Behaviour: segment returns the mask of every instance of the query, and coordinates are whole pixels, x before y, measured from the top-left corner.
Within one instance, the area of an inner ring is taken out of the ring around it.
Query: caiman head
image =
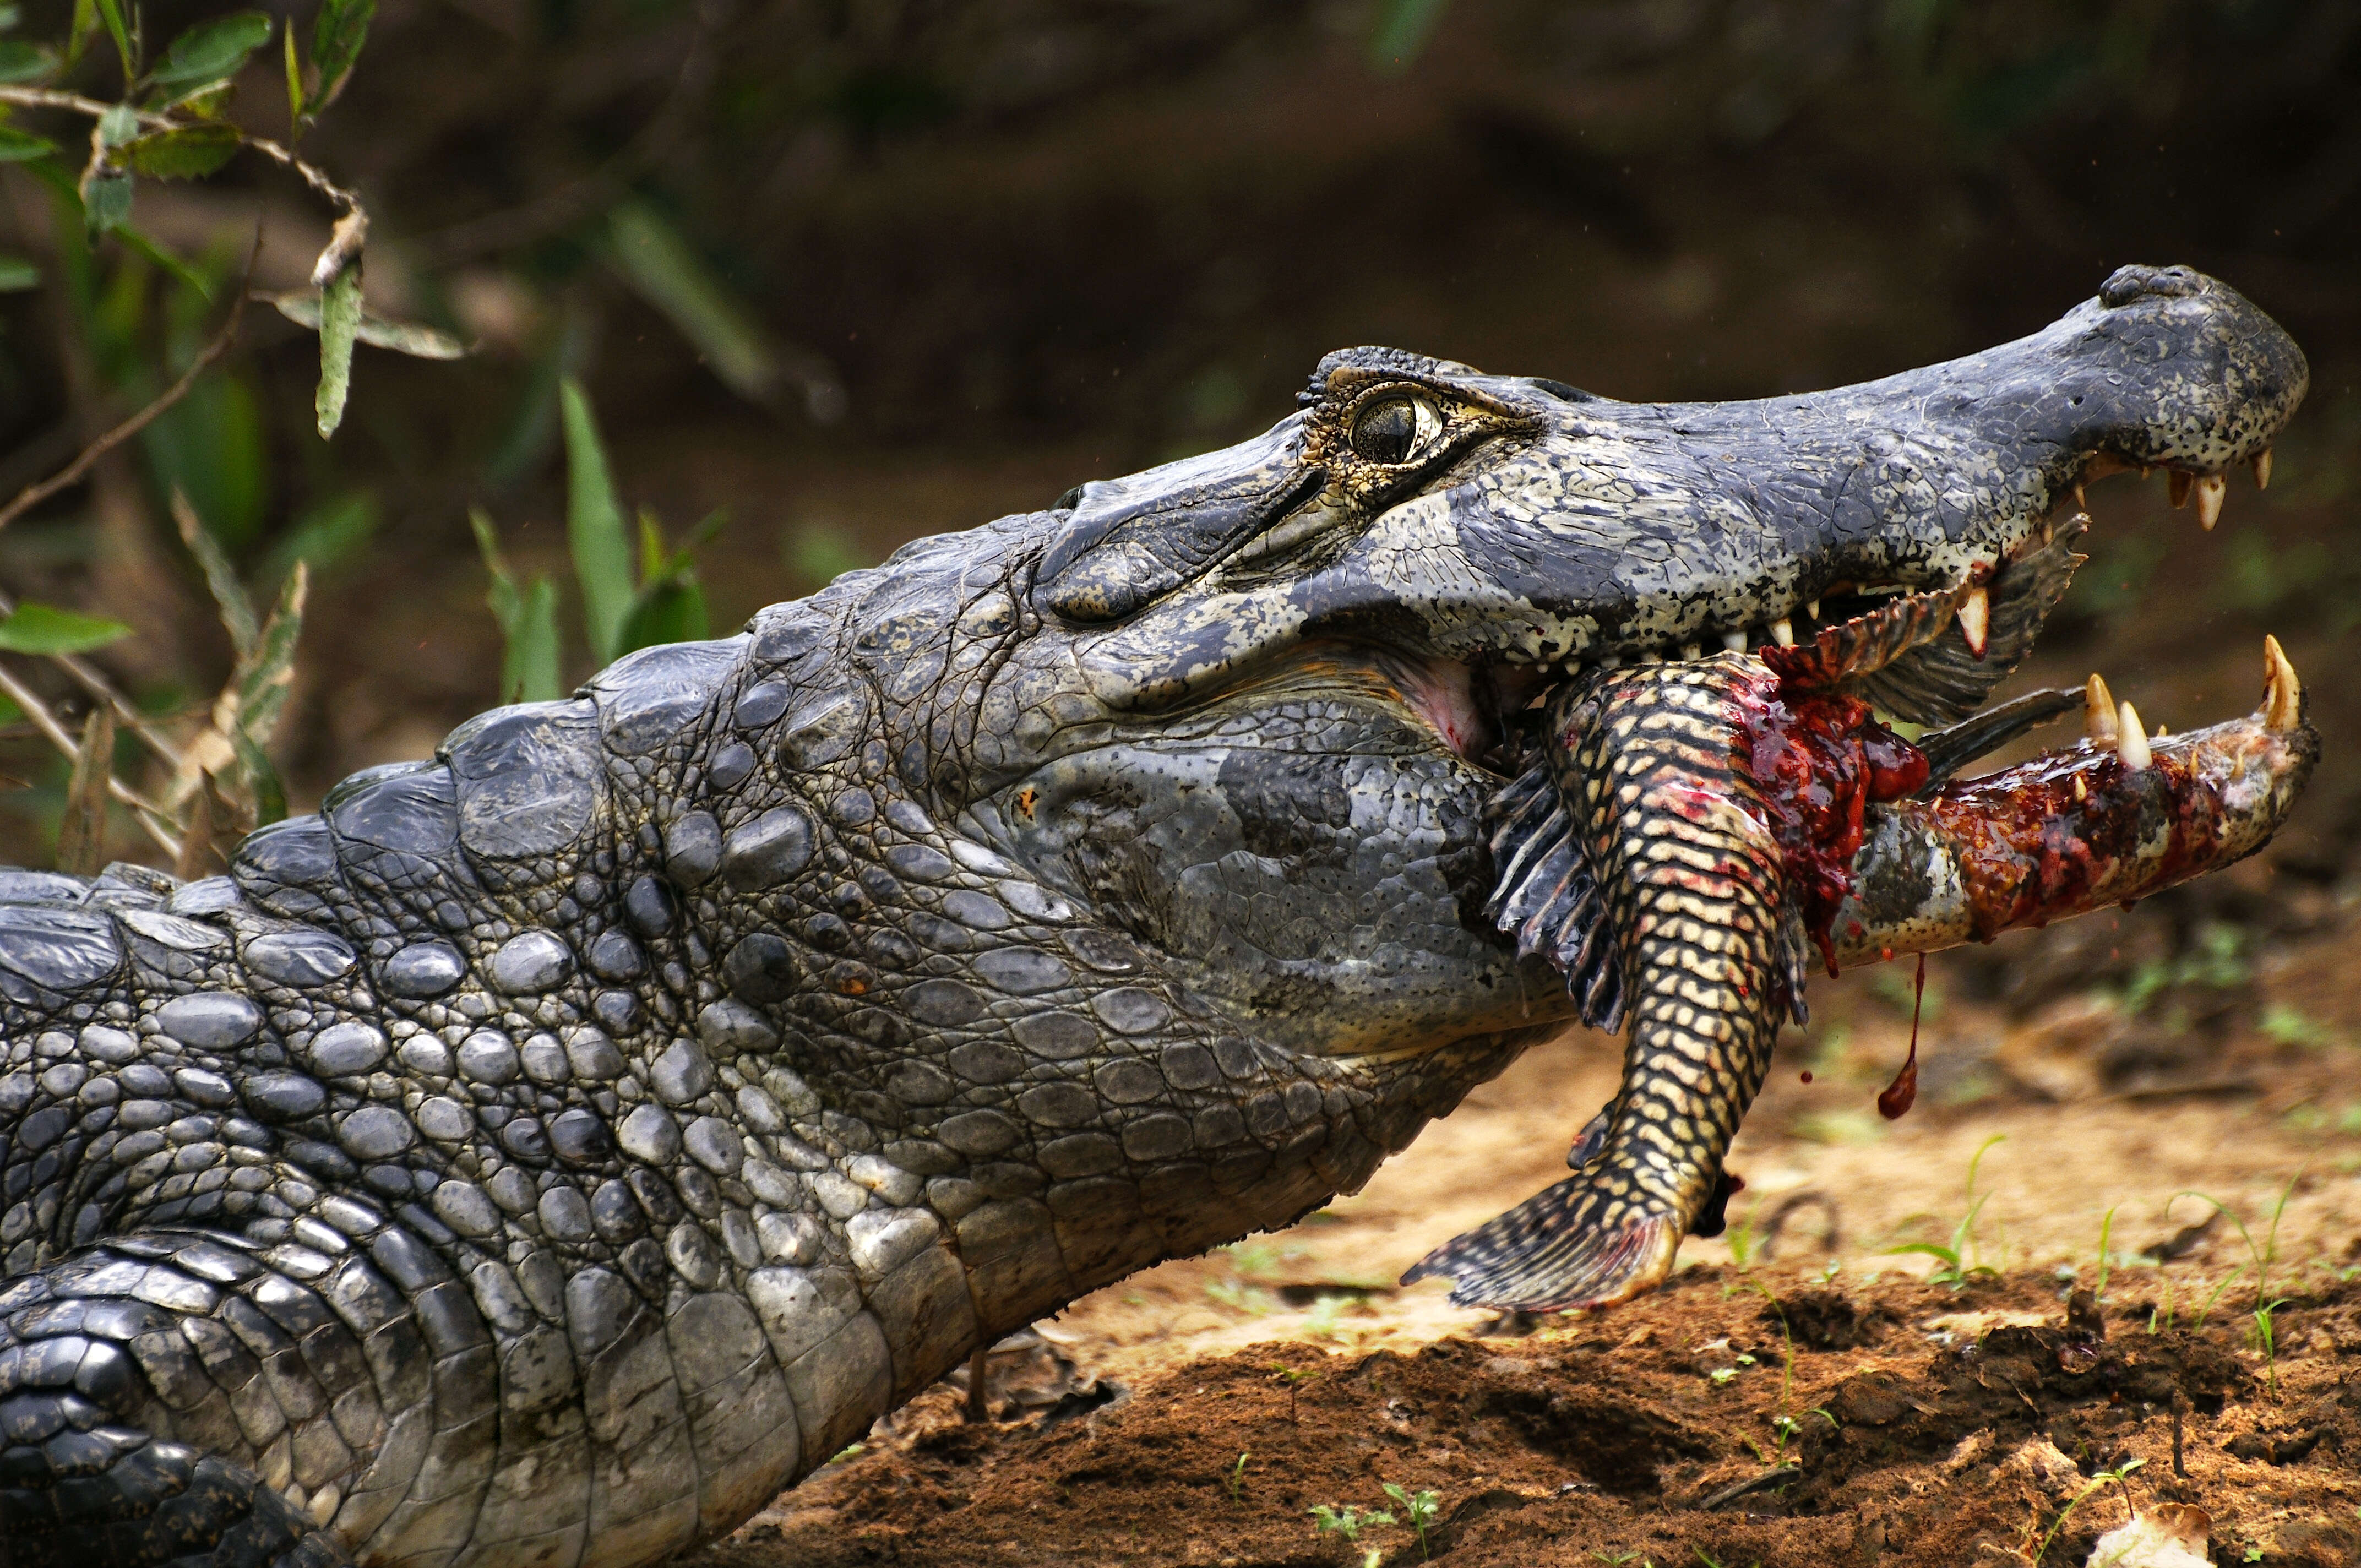
[[[873,645],[895,650],[879,679],[910,692],[928,717],[929,789],[961,813],[962,827],[1127,935],[1246,1029],[1292,1050],[1340,1057],[1418,1052],[1460,1037],[1564,1016],[1564,985],[1529,969],[1479,916],[1493,876],[1479,821],[1514,766],[1522,716],[1584,666],[1788,642],[1900,593],[1979,585],[1957,623],[1883,670],[1865,694],[1895,718],[1927,724],[1967,714],[2023,658],[2071,569],[2056,521],[2091,477],[2159,466],[2192,480],[2201,509],[2218,507],[2224,474],[2268,454],[2307,387],[2305,359],[2281,329],[2230,288],[2184,268],[2125,267],[2059,322],[2017,343],[1864,385],[1752,402],[1640,405],[1384,348],[1347,349],[1322,361],[1291,416],[1238,446],[1069,491],[1051,510],[995,524],[991,559],[928,541],[864,581]],[[944,608],[949,627],[936,657],[907,663],[920,606]],[[954,573],[957,605],[924,587]]]
[[[1870,674],[1859,696],[1922,723],[1965,714],[2023,657],[2075,560],[2061,505],[2092,474],[2159,466],[2190,476],[2209,505],[2229,467],[2263,457],[2305,389],[2305,362],[2279,328],[2224,286],[2181,269],[2126,269],[2055,326],[1987,353],[1863,386],[1766,401],[1648,406],[1380,348],[1328,356],[1287,419],[1236,447],[1069,491],[1052,509],[921,542],[807,599],[762,611],[743,638],[635,654],[592,683],[614,777],[644,812],[620,858],[659,866],[685,903],[675,929],[653,894],[645,920],[679,955],[649,960],[667,987],[729,992],[709,1048],[742,1050],[729,1006],[763,1010],[796,1079],[774,1091],[802,1137],[873,1190],[927,1209],[908,1234],[941,1236],[961,1260],[980,1332],[1004,1332],[1134,1267],[1289,1221],[1367,1175],[1475,1084],[1579,1012],[1560,972],[1497,930],[1485,907],[1498,881],[1487,811],[1522,768],[1553,696],[1601,666],[1811,641],[1814,626],[1941,590],[1958,615]],[[943,1328],[909,1374],[929,1377],[965,1349]]]

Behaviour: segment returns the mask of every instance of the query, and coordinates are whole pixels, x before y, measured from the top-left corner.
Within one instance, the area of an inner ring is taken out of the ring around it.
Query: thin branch
[[[181,764],[181,753],[153,722],[112,685],[101,671],[79,654],[57,653],[45,655],[66,671],[88,694],[108,704],[121,722],[132,729],[158,758],[177,772]],[[16,600],[4,592],[0,592],[0,620],[15,612]]]
[[[61,724],[40,697],[0,664],[0,692],[16,704],[57,750],[71,761],[79,758],[79,742]],[[163,825],[171,820],[160,807],[115,776],[109,769],[108,786],[110,796],[130,808],[145,831],[167,855],[178,859],[181,843]]]
[[[186,396],[200,377],[230,349],[242,321],[248,290],[241,286],[222,328],[203,347],[183,374],[155,400],[91,442],[70,464],[49,477],[28,486],[0,510],[0,529],[7,525],[47,499],[80,481],[101,456],[137,433]]]
[[[368,229],[368,217],[357,193],[336,183],[325,172],[279,142],[238,129],[239,145],[297,174],[311,189],[340,208],[343,215],[335,225],[330,241],[316,261],[312,282],[322,289],[335,280],[359,255]],[[57,89],[0,85],[0,104],[60,110],[97,118],[129,105],[113,104]],[[145,131],[167,131],[211,122],[195,122],[152,111],[130,110]],[[94,125],[92,135],[93,166],[108,161],[109,154]]]
[[[298,174],[311,188],[348,213],[362,208],[357,194],[335,183],[327,174],[278,142],[239,130],[240,146],[262,155]],[[0,102],[27,107],[57,109],[97,118],[126,105],[110,104],[61,90],[16,85],[0,85]],[[152,131],[185,128],[199,123],[152,111],[134,109],[133,113],[142,128]]]

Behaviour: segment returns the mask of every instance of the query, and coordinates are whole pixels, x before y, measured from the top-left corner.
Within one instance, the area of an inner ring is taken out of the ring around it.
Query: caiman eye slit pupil
[[[1421,422],[1416,400],[1407,396],[1382,400],[1361,411],[1355,422],[1351,434],[1352,448],[1364,458],[1377,464],[1398,465],[1409,459],[1417,443]]]

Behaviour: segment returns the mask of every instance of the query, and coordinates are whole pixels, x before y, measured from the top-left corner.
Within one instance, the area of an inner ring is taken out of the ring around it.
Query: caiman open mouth
[[[1837,579],[1788,607],[1787,613],[1759,624],[1717,630],[1699,639],[1594,658],[1539,663],[1431,659],[1399,684],[1407,705],[1455,755],[1506,781],[1525,771],[1553,694],[1590,672],[1677,659],[1694,661],[1718,651],[1769,655],[1793,667],[1831,632],[1874,616],[1893,626],[1907,620],[1911,643],[1859,677],[1860,694],[1880,709],[1965,718],[2023,661],[2084,557],[2073,549],[2088,528],[2086,486],[2111,475],[2154,472],[2104,450],[2090,452],[2048,512],[2004,528],[2017,539],[1945,586]],[[2200,527],[2211,532],[2220,517],[2227,489],[2227,473],[2165,466],[2171,505],[2194,509]],[[2073,705],[2057,701],[2037,709],[2015,705],[2007,721],[1974,730],[1978,750],[1960,755],[1956,738],[1938,779]],[[2246,461],[2258,490],[2269,484],[2273,455],[2267,447]]]

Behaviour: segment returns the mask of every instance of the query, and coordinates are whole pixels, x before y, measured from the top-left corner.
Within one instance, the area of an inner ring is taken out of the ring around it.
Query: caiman
[[[1958,767],[2067,699],[1981,707],[2029,646],[2072,567],[2079,486],[2105,471],[2167,468],[2211,521],[2228,471],[2265,463],[2308,378],[2288,335],[2229,288],[2187,269],[2131,267],[2049,328],[1986,353],[1865,385],[1757,402],[1642,405],[1383,348],[1330,355],[1289,418],[1239,446],[1071,490],[1049,509],[916,543],[725,638],[632,653],[564,701],[500,708],[459,727],[429,762],[368,769],[244,842],[222,877],[1,875],[0,1560],[11,1564],[446,1564],[631,1568],[723,1534],[984,1344],[1140,1267],[1289,1223],[1346,1190],[1532,1042],[1581,1017],[1630,1031],[1624,1089],[1576,1147],[1575,1178],[1428,1260],[1471,1300],[1529,1306],[1619,1299],[1663,1278],[1681,1234],[1711,1224],[1725,1151],[1806,971],[1977,938],[2149,892],[2267,841],[2317,751],[2293,673],[2276,653],[2254,718],[2166,740],[2093,688],[2087,740],[2016,772],[1960,784]]]

